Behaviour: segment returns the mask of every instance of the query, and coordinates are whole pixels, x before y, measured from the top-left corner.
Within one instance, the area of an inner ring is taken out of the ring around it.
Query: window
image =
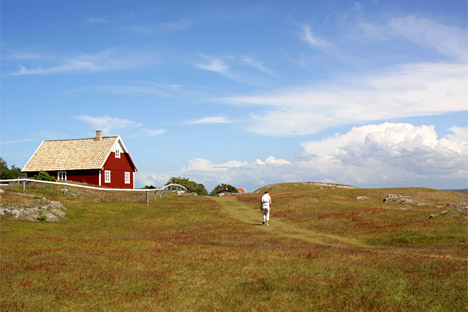
[[[120,150],[116,150],[115,153],[115,158],[120,158]]]
[[[130,184],[130,172],[125,172],[125,184]]]
[[[67,179],[67,172],[65,171],[59,171],[57,174],[57,180],[62,181],[68,180]]]
[[[111,183],[111,171],[109,170],[105,170],[105,183]]]

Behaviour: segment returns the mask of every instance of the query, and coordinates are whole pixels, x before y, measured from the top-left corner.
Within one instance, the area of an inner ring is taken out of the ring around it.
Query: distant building
[[[239,188],[237,189],[238,193],[246,193],[246,190],[243,188]]]
[[[219,191],[215,194],[219,197],[225,196],[226,195],[230,195],[234,193],[235,192],[228,190],[227,188],[224,190]]]
[[[120,136],[102,137],[102,131],[97,130],[94,138],[43,141],[25,166],[22,171],[26,173],[28,177],[32,177],[40,171],[46,172],[58,180],[64,180],[89,183],[100,186],[114,188],[134,188],[134,174],[137,170]]]

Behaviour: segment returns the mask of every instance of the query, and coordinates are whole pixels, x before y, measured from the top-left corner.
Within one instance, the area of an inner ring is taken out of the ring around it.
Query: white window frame
[[[66,181],[67,179],[67,172],[65,171],[58,171],[57,174],[57,180],[60,181]]]
[[[130,184],[131,180],[130,176],[130,172],[124,172],[125,185],[126,184]]]
[[[120,153],[121,153],[120,150],[116,149],[118,150],[115,150],[115,158],[121,158]]]
[[[111,171],[109,170],[105,170],[104,174],[105,176],[105,183],[111,183]]]

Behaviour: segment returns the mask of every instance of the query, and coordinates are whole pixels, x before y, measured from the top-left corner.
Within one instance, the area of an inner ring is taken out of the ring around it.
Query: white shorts
[[[262,205],[263,217],[264,221],[269,221],[270,207],[271,206],[267,203],[265,203]]]

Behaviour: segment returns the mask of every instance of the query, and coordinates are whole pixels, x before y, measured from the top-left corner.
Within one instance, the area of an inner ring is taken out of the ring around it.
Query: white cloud
[[[104,135],[111,135],[115,131],[130,131],[129,136],[133,138],[148,137],[153,137],[161,135],[167,131],[164,129],[154,129],[142,128],[143,124],[135,121],[105,115],[100,117],[85,115],[81,115],[73,117],[78,120],[83,121],[91,126],[95,130],[102,130]]]
[[[264,66],[263,62],[253,58],[249,56],[244,56],[239,59],[242,61],[242,62],[255,68],[256,69],[260,70],[260,71],[269,75],[275,75],[273,71],[268,68]]]
[[[200,158],[196,158],[192,160],[189,160],[189,166],[185,167],[182,168],[182,171],[212,171],[227,170],[231,168],[235,168],[242,167],[248,165],[248,162],[233,160],[224,163],[218,164],[212,164],[209,160]]]
[[[285,136],[313,134],[329,127],[396,118],[415,116],[424,116],[465,110],[468,102],[468,94],[466,70],[466,64],[413,64],[399,67],[394,71],[379,75],[375,75],[326,85],[315,85],[308,87],[290,89],[264,95],[231,97],[218,100],[231,104],[255,107],[259,109],[252,112],[252,119],[248,124],[246,130],[257,133],[274,136]]]
[[[303,40],[311,46],[313,47],[324,48],[330,47],[330,44],[326,41],[322,39],[319,38],[313,34],[311,30],[310,25],[304,25],[302,29],[302,40]]]
[[[195,68],[196,67],[203,70],[210,71],[222,74],[229,77],[230,76],[227,71],[230,67],[220,58],[218,58],[201,54],[200,54],[207,62],[208,63],[203,63],[195,64]]]
[[[23,61],[38,60],[45,59],[48,58],[44,55],[36,51],[30,51],[7,49],[2,49],[2,58],[3,60],[16,61]]]
[[[99,85],[92,88],[101,91],[114,93],[121,94],[144,94],[161,96],[165,96],[170,97],[182,93],[181,86],[177,84],[169,84],[150,82],[137,82],[132,84],[116,85]]]
[[[259,159],[258,158],[255,162],[255,164],[260,165],[281,165],[290,164],[290,162],[286,160],[282,159],[276,159],[272,156],[269,156],[263,161]]]
[[[223,116],[209,116],[211,117],[206,117],[190,122],[190,124],[195,124],[193,125],[200,124],[229,124],[234,122]]]
[[[305,155],[312,157],[312,161],[322,164],[324,168],[334,167],[361,177],[363,181],[375,181],[379,179],[390,179],[395,180],[395,184],[400,181],[417,177],[430,179],[468,179],[468,141],[464,140],[457,134],[439,138],[433,126],[415,126],[405,123],[384,123],[379,125],[371,125],[353,128],[347,133],[323,140],[303,143]],[[405,174],[399,177],[401,173]]]
[[[239,187],[243,187],[251,191],[267,184],[283,182],[305,182],[309,181],[330,182],[354,185],[360,187],[422,186],[445,189],[452,188],[466,188],[468,175],[468,142],[466,138],[467,128],[453,127],[452,134],[439,138],[433,126],[428,125],[416,126],[405,123],[384,123],[377,125],[369,125],[353,128],[349,131],[323,140],[303,143],[304,155],[310,159],[292,162],[270,156],[264,160],[258,159],[252,163],[234,160],[219,164],[213,164],[209,160],[197,158],[189,161],[189,165],[176,172],[154,175],[144,172],[141,179],[145,184],[162,185],[172,176],[182,176],[203,184],[209,189],[221,183],[226,183]]]
[[[450,128],[450,130],[453,134],[448,136],[448,138],[452,141],[459,142],[468,141],[468,127],[459,127],[453,126],[455,127]]]
[[[137,133],[132,136],[135,137],[153,137],[161,135],[165,133],[167,131],[164,129],[142,129],[137,132]]]
[[[114,130],[119,129],[133,129],[138,128],[142,126],[142,124],[134,121],[119,118],[115,117],[111,117],[106,115],[101,117],[97,117],[86,115],[80,115],[73,118],[83,121],[89,124],[93,129],[98,130],[102,130],[104,134],[110,133]]]
[[[468,60],[468,52],[467,47],[468,43],[467,30],[458,28],[459,27],[444,25],[424,18],[420,18],[413,16],[409,16],[404,18],[398,18],[392,19],[389,23],[389,29],[396,34],[423,47],[435,50],[443,54],[465,62]]]
[[[116,55],[115,49],[108,49],[96,54],[83,54],[76,57],[66,58],[62,60],[56,60],[54,64],[43,65],[36,67],[27,67],[23,65],[19,65],[19,70],[10,74],[15,76],[28,75],[43,75],[54,74],[77,73],[88,73],[101,72],[111,70],[121,70],[133,68],[142,65],[143,63],[148,64],[152,62],[151,58],[141,55],[135,56],[137,55],[128,56]]]

